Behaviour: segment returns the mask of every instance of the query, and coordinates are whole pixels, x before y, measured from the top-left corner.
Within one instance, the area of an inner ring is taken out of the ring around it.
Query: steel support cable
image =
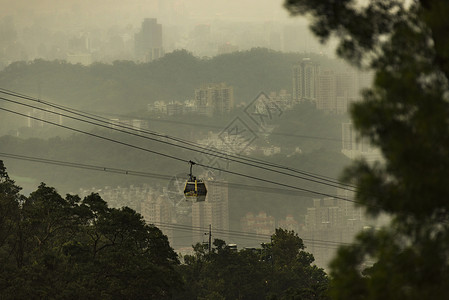
[[[120,127],[136,131],[142,134],[142,132],[164,138],[169,139],[208,151],[206,153],[200,152],[208,155],[217,156],[210,153],[211,151],[225,156],[220,158],[231,160],[227,157],[233,157],[237,159],[245,160],[281,169],[284,169],[320,180],[329,182],[340,185],[338,187],[345,186],[355,188],[354,186],[311,173],[268,162],[258,159],[251,158],[240,155],[234,155],[224,152],[207,148],[201,145],[186,141],[181,139],[158,133],[141,129],[137,130],[133,127],[130,127],[125,124],[118,122],[114,122],[114,126]],[[28,96],[16,95],[9,91],[7,92],[1,92],[0,88],[0,93],[4,93],[9,95],[27,100],[36,102],[74,114],[83,116],[83,117],[92,119],[108,124],[107,129],[112,129],[110,120],[106,118],[63,106],[55,104],[50,102],[37,99]],[[62,114],[36,107],[32,107],[34,108],[46,111],[55,114]],[[305,179],[301,177],[283,173],[286,175],[295,177],[306,180],[314,181],[310,179]],[[189,150],[199,152],[198,150],[194,150],[189,148]],[[108,121],[98,120],[98,118],[107,120]],[[156,140],[156,141],[166,143],[165,141]],[[137,136],[142,137],[142,135],[140,134]],[[274,169],[270,171],[276,172]],[[82,114],[92,115],[88,116]],[[125,132],[131,134],[133,133]],[[2,100],[9,101],[4,99]]]
[[[254,236],[260,238],[270,238],[271,236],[272,235],[264,234],[260,234],[249,232],[230,230],[218,229],[214,229],[214,232],[221,233],[227,233],[245,236]],[[209,229],[203,227],[195,226],[181,224],[162,222],[150,222],[148,223],[154,224],[158,226],[170,226],[173,228],[182,228],[196,230],[200,230],[204,231]],[[349,243],[334,241],[315,239],[300,238],[304,241],[313,241],[326,243],[330,243],[338,245],[351,245],[351,243]]]
[[[167,179],[171,178],[171,176],[154,173],[143,172],[139,172],[114,168],[67,162],[63,161],[42,159],[34,157],[3,153],[0,152],[0,156],[36,162],[42,162],[46,163],[50,162],[55,165],[66,166],[90,170],[110,172],[120,174],[133,175],[156,178]],[[236,238],[263,239],[269,239],[270,235],[259,234],[247,232],[218,229],[213,230],[217,235],[232,236]],[[207,229],[199,227],[171,223],[157,222],[150,222],[148,223],[153,224],[158,227],[171,229],[195,231],[196,232],[202,233]],[[314,243],[318,243],[331,245],[335,244],[335,246],[347,244],[348,243],[341,243],[333,241],[317,240],[302,238],[303,241]],[[211,182],[217,183],[217,181],[213,181]],[[233,183],[225,183],[229,185]]]
[[[218,129],[223,129],[220,126],[196,123],[177,121],[172,120],[154,119],[149,119],[156,122],[164,122],[185,125],[200,127],[208,127]],[[301,135],[285,133],[280,133],[276,132],[272,135],[277,135],[295,137],[311,139],[324,140],[334,141],[337,142],[341,142],[341,140],[336,138]],[[0,88],[0,93],[11,94],[18,97],[26,97],[31,100],[35,100],[40,102],[44,102],[51,103],[48,101],[46,101],[33,97],[20,93],[3,88]],[[110,115],[129,118],[134,116],[125,115],[121,114],[115,114],[107,113]],[[91,112],[93,113],[84,112],[87,114],[91,114],[95,116],[99,112]],[[60,105],[61,107],[65,106]]]
[[[262,238],[247,236],[240,236],[233,234],[222,234],[218,233],[211,236],[225,238],[229,238],[233,240],[239,240],[249,242],[247,241],[252,241],[259,242],[264,240],[268,242],[265,243],[269,243],[270,237],[260,239]],[[316,242],[312,240],[303,240],[306,249],[307,247],[320,248],[337,249],[341,246],[346,246],[350,245],[342,244],[331,244],[319,242]],[[181,229],[180,231],[188,232],[192,232],[192,237],[197,235],[200,237],[206,233],[203,231],[198,231],[186,229]],[[157,227],[163,230],[174,230],[173,228],[162,226]]]
[[[84,169],[99,171],[106,171],[121,174],[133,175],[165,179],[171,178],[171,176],[154,173],[140,172],[133,171],[114,168],[75,163],[68,162],[55,160],[49,160],[26,156],[11,154],[4,153],[0,152],[0,156],[18,159],[22,159],[35,162],[50,162],[57,165],[74,167]],[[255,238],[270,238],[270,235],[257,234],[246,232],[227,230],[219,229],[215,229],[214,232],[225,235],[229,235],[238,236],[244,238],[248,237]],[[155,222],[149,222],[159,227],[163,227],[182,230],[182,229],[198,231],[199,232],[203,232],[204,228],[192,226],[182,225],[173,223]],[[336,243],[337,242],[318,240],[312,240],[318,242]],[[304,241],[308,241],[308,239],[303,239]],[[226,184],[232,184],[231,182]],[[214,181],[215,183],[218,181]]]
[[[226,156],[220,158],[231,160],[227,157],[232,157],[239,159],[261,164],[298,173],[312,178],[337,184],[340,189],[343,186],[355,188],[355,186],[337,181],[324,176],[311,173],[273,163],[240,155],[234,155],[216,150],[207,148],[201,145],[197,144],[177,138],[151,131],[136,129],[119,122],[114,122],[115,126],[149,134],[168,139],[169,139],[208,151],[206,153],[188,148],[188,150],[194,151],[209,155],[218,156],[209,153],[213,152]],[[5,94],[31,101],[36,102],[74,114],[108,124],[107,129],[112,129],[110,120],[106,118],[71,108],[35,98],[0,88],[0,93],[5,93]],[[306,180],[313,181],[313,180],[285,173],[281,173],[284,175],[291,176]],[[62,114],[36,107],[32,107],[34,108],[46,111],[55,114]],[[159,142],[166,143],[167,142],[155,139]],[[14,101],[9,99],[2,99],[6,101]],[[124,133],[132,134],[129,131]],[[277,172],[274,169],[269,171]],[[138,136],[143,137],[140,133]],[[98,120],[99,118],[105,120]],[[178,147],[180,145],[173,145]],[[16,103],[23,105],[22,103]]]
[[[49,164],[66,167],[71,167],[81,169],[111,173],[123,175],[137,176],[149,178],[153,178],[167,180],[173,179],[173,175],[154,173],[137,171],[125,169],[86,164],[75,162],[70,162],[58,160],[54,160],[36,157],[8,153],[0,152],[0,157],[10,158],[20,160]],[[305,196],[296,191],[288,189],[276,188],[261,186],[241,184],[239,183],[210,180],[207,180],[205,181],[213,184],[221,184],[223,183],[228,186],[233,188],[240,189],[252,190],[252,191],[291,195],[298,195]]]
[[[248,235],[240,235],[228,232],[219,232],[213,231],[216,233],[213,235],[218,236],[231,237],[235,239],[240,239],[260,241],[261,240],[270,240],[270,236],[263,237]],[[332,241],[330,243],[325,241],[321,241],[309,239],[303,239],[301,238],[306,245],[321,246],[333,247],[334,250],[341,246],[348,245],[352,245],[348,243],[340,243]],[[200,230],[185,228],[178,228],[165,225],[157,225],[158,228],[169,230],[174,230],[187,231],[201,234],[205,234],[205,230]]]
[[[70,130],[108,141],[125,146],[126,146],[154,154],[186,163],[190,161],[171,155],[148,149],[138,146],[123,142],[85,131],[45,120],[35,117],[29,116],[25,114],[8,109],[4,108],[0,108],[0,110],[6,111],[14,114],[29,118],[35,119],[52,125]],[[240,173],[222,169],[215,167],[199,163],[196,163],[196,165],[201,166],[207,169],[217,170],[222,172],[263,182],[285,187],[309,193],[327,197],[331,197],[337,199],[350,202],[357,203],[357,201],[337,196],[311,190],[294,186],[287,184],[281,183],[271,180],[260,178],[255,176],[247,175]]]
[[[211,155],[216,157],[225,159],[253,167],[262,169],[268,171],[274,172],[280,174],[289,176],[308,181],[333,187],[340,188],[354,192],[354,190],[349,189],[345,188],[340,185],[336,185],[296,175],[288,173],[281,171],[275,170],[265,167],[252,164],[244,161],[240,161],[235,159],[231,159],[227,157],[211,154],[208,152],[197,150],[192,149],[186,146],[179,145],[149,137],[144,137],[139,134],[116,128],[110,128],[110,122],[106,125],[99,124],[91,121],[85,120],[75,117],[48,110],[31,105],[8,99],[0,97],[1,100],[32,108],[41,110],[50,113],[56,114],[75,120],[87,123],[93,125],[98,126],[109,129],[139,137],[139,138],[143,138],[181,148],[186,150],[193,151],[204,154]]]

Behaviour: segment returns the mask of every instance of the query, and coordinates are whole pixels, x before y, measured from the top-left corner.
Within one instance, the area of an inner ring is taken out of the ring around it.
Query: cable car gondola
[[[186,182],[184,190],[184,194],[186,198],[186,200],[194,202],[201,202],[205,201],[207,191],[205,183],[200,179],[197,179],[192,173],[192,168],[195,163],[196,162],[190,161],[189,160],[190,166],[190,172],[188,180]]]

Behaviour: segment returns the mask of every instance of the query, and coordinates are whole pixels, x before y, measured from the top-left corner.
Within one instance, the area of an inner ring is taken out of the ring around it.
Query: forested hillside
[[[260,48],[256,48],[249,51],[239,52],[203,59],[198,58],[184,50],[175,51],[156,61],[144,64],[136,64],[130,61],[117,61],[112,64],[95,63],[89,66],[72,65],[62,61],[50,61],[36,60],[32,62],[17,62],[13,63],[0,72],[0,87],[12,90],[62,104],[67,104],[82,109],[88,108],[92,110],[103,109],[107,106],[109,112],[135,111],[146,107],[146,104],[159,100],[170,101],[181,101],[193,97],[194,89],[206,83],[224,82],[234,87],[236,103],[250,101],[261,91],[278,91],[282,89],[291,90],[291,67],[304,57],[309,57],[325,66],[336,67],[337,62],[315,54],[282,53]]]
[[[147,104],[157,100],[183,100],[193,97],[195,88],[209,82],[224,82],[233,86],[236,102],[250,102],[262,91],[267,93],[284,89],[291,93],[292,66],[303,58],[308,57],[325,67],[334,68],[341,67],[337,61],[313,54],[284,53],[258,48],[248,51],[223,55],[208,59],[195,57],[186,51],[176,51],[152,63],[138,64],[128,61],[118,61],[110,65],[97,63],[90,66],[73,65],[60,61],[15,62],[0,73],[0,87],[5,88],[85,111],[96,111],[126,119],[136,117],[147,120],[152,131],[189,139],[194,142],[205,138],[210,132],[217,134],[232,122],[234,118],[243,112],[243,108],[218,118],[211,118],[187,115],[172,117],[154,117],[145,113]],[[0,137],[0,152],[85,164],[170,175],[187,174],[187,165],[117,144],[74,133],[68,130],[49,125],[39,129],[22,127],[19,131],[10,131],[15,122],[23,127],[26,122],[26,118],[6,113],[1,123],[0,133],[11,133],[19,137],[6,136]],[[259,133],[252,146],[260,150],[253,157],[297,168],[304,171],[336,177],[348,161],[341,153],[341,122],[346,120],[346,116],[325,114],[306,102],[283,112],[281,117],[276,120],[274,132],[268,136]],[[80,188],[112,186],[126,186],[145,183],[165,187],[169,182],[141,177],[127,176],[76,169],[34,163],[30,169],[30,161],[9,159],[8,163],[12,174],[27,192],[34,190],[41,180],[65,192],[78,192]],[[232,218],[238,221],[242,213],[251,210],[256,204],[259,209],[273,208],[274,215],[284,215],[288,212],[286,207],[302,210],[308,205],[308,201],[299,201],[295,195],[283,195],[282,200],[286,205],[279,206],[278,194],[230,188],[230,206]],[[93,133],[188,160],[202,159],[200,154],[151,141],[112,132],[97,127]],[[261,153],[260,148],[272,145],[281,147],[281,153],[268,158]],[[232,163],[230,167],[233,171],[258,176],[258,170]],[[225,180],[251,185],[259,184],[245,178],[226,176]],[[80,123],[72,121],[63,124],[80,129]],[[277,174],[267,174],[268,179],[279,181]],[[300,186],[311,189],[310,183],[300,181]],[[320,191],[334,193],[329,187],[323,186]],[[295,179],[290,178],[284,183],[296,185]],[[92,132],[93,128],[83,125],[82,129]],[[0,106],[13,105],[0,102]]]

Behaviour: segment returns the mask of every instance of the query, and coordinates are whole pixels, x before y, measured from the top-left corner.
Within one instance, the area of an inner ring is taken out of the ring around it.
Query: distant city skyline
[[[162,19],[166,18],[170,14],[198,20],[216,19],[238,21],[285,21],[294,20],[295,23],[301,22],[301,18],[291,18],[283,6],[284,0],[278,0],[274,1],[270,0],[239,0],[216,1],[198,0],[152,0],[148,1],[142,0],[131,0],[126,2],[114,0],[97,0],[93,1],[81,0],[73,1],[39,0],[30,1],[20,0],[3,0],[2,10],[0,17],[11,15],[14,16],[24,16],[44,14],[51,14],[72,12],[80,15],[93,14],[97,13],[97,18],[102,20],[108,15],[114,18],[121,16],[124,21],[134,18],[137,24],[138,20],[146,16]],[[178,19],[171,19],[170,22],[175,23],[181,21]]]

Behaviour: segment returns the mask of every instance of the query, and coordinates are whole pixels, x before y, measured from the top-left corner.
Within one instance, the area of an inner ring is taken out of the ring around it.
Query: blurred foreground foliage
[[[344,175],[345,180],[356,183],[358,188],[356,199],[373,216],[383,213],[391,216],[391,223],[383,228],[362,232],[353,245],[342,247],[331,267],[332,293],[335,299],[448,299],[449,263],[449,105],[449,40],[446,35],[449,30],[449,2],[441,0],[391,1],[365,1],[287,0],[284,5],[294,15],[299,14],[311,16],[311,30],[323,41],[334,35],[339,41],[337,53],[351,63],[361,68],[374,70],[376,74],[373,87],[364,92],[364,101],[352,105],[353,123],[362,136],[367,138],[382,151],[384,161],[373,165],[361,160],[347,169]]]

